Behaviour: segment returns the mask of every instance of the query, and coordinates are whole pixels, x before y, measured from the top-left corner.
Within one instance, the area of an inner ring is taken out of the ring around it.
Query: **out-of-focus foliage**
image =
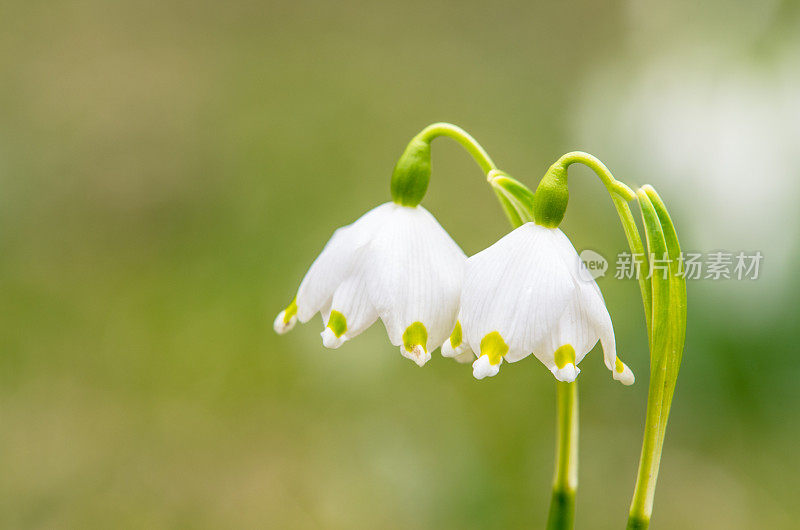
[[[400,356],[378,325],[336,352],[321,348],[318,320],[280,338],[271,331],[272,318],[291,299],[303,273],[334,229],[388,198],[391,169],[410,137],[431,121],[446,120],[463,126],[481,141],[501,167],[532,187],[557,156],[575,148],[593,152],[629,185],[653,183],[668,203],[686,250],[762,251],[765,256],[759,281],[690,281],[687,343],[663,459],[653,528],[791,528],[799,516],[797,352],[798,152],[800,36],[797,3],[767,1],[733,7],[724,2],[509,3],[449,2],[27,2],[12,0],[0,5],[0,526],[6,528],[253,528],[508,528],[541,526],[545,518],[553,462],[554,379],[533,357],[511,366],[490,381],[474,382],[468,368],[437,356],[422,370]],[[600,281],[614,320],[620,352],[639,377],[632,389],[613,383],[597,351],[581,364],[581,471],[577,527],[620,528],[627,513],[640,447],[648,368],[643,316],[635,281]],[[433,179],[424,203],[470,255],[507,231],[505,217],[479,171],[457,145],[443,138],[434,144]],[[613,208],[592,174],[575,168],[564,227],[577,245],[612,257],[627,247]]]

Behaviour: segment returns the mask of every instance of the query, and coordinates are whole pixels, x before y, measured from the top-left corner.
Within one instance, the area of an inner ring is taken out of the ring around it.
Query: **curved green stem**
[[[483,147],[469,134],[461,128],[455,125],[443,122],[439,122],[430,125],[424,128],[416,137],[428,143],[437,137],[444,136],[448,137],[457,141],[466,149],[486,174],[497,167]]]
[[[562,156],[556,163],[566,167],[574,163],[581,163],[592,169],[598,176],[610,192],[615,192],[627,201],[635,199],[636,195],[633,190],[623,183],[615,179],[606,166],[598,159],[592,155],[581,151],[573,151]]]
[[[506,173],[500,170],[483,147],[468,133],[458,126],[444,122],[437,122],[426,127],[413,139],[428,145],[437,137],[448,137],[458,142],[472,157],[484,172],[512,226],[515,228],[533,220],[532,210],[533,194],[529,189]]]
[[[637,263],[637,277],[643,301],[646,325],[649,333],[652,317],[652,305],[651,282],[649,271],[649,262],[645,253],[643,243],[628,203],[621,197],[615,193],[612,193],[612,199],[616,208],[623,227],[633,260]]]
[[[547,525],[547,530],[571,530],[574,526],[575,502],[578,478],[578,409],[577,382],[569,383],[557,382],[557,420],[556,424],[557,434],[555,466],[553,485],[553,489]]]
[[[416,207],[423,199],[427,190],[431,174],[431,144],[434,139],[441,136],[447,136],[457,141],[466,149],[488,177],[490,172],[497,169],[495,164],[480,144],[464,130],[454,125],[446,123],[435,123],[428,126],[411,139],[395,165],[392,175],[390,186],[392,198],[395,203],[409,207]],[[501,200],[504,207],[507,205]]]

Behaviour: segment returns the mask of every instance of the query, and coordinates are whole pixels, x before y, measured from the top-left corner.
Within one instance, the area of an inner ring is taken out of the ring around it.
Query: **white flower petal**
[[[608,315],[602,301],[589,285],[578,283],[571,296],[569,303],[550,333],[544,336],[540,342],[534,346],[534,352],[537,358],[552,371],[555,366],[554,353],[560,347],[568,344],[575,350],[576,358],[576,363],[579,363],[597,342],[599,337],[597,327],[595,323],[601,316],[594,313],[603,312]]]
[[[463,343],[456,348],[452,347],[449,337],[442,345],[440,349],[442,356],[449,358],[453,358],[460,354],[464,350]]]
[[[482,355],[473,362],[473,376],[479,380],[497,375],[499,373],[500,365],[502,362],[495,365],[491,364],[488,355]]]
[[[278,315],[274,321],[273,327],[275,331],[279,334],[285,334],[293,328],[297,321],[296,315],[292,315],[287,322],[285,316],[286,318],[286,310],[282,310]]]
[[[615,370],[612,370],[614,380],[620,381],[623,385],[628,386],[634,384],[635,380],[634,374],[630,368],[624,363],[621,360],[617,359],[617,363],[621,365],[622,371],[619,371],[620,366],[615,366]]]
[[[409,352],[404,345],[400,345],[400,351],[402,356],[415,362],[420,367],[424,366],[431,358],[431,354],[427,351],[423,345],[414,345]]]
[[[453,357],[456,362],[463,364],[472,363],[475,358],[475,354],[468,347],[465,351]]]
[[[327,348],[335,349],[339,347],[344,343],[346,339],[343,335],[337,337],[330,327],[326,327],[321,334],[323,345]]]
[[[383,225],[370,243],[370,253],[371,265],[368,288],[371,299],[385,325],[391,342],[396,345],[403,345],[403,334],[413,323],[420,322],[425,327],[427,335],[425,349],[429,352],[441,344],[449,335],[455,323],[466,256],[428,211],[420,206],[412,208],[395,205],[395,209],[384,220]]]
[[[452,346],[450,338],[447,338],[441,347],[441,353],[443,357],[451,358],[455,358],[457,357],[469,349],[467,345],[463,342],[456,347],[455,348]]]
[[[493,334],[494,345],[502,344],[505,361],[514,362],[532,353],[561,381],[572,382],[580,372],[578,364],[600,339],[606,366],[613,370],[617,358],[613,326],[601,292],[594,280],[582,274],[580,258],[567,237],[558,229],[550,229],[529,223],[515,230],[487,249],[468,259],[458,319],[462,326],[464,340],[478,353],[483,340]],[[628,370],[614,371],[614,378],[631,383],[634,375]],[[475,364],[477,374],[483,375],[489,366],[488,359]]]
[[[580,273],[580,257],[565,234],[560,230],[556,230],[556,240],[560,246],[562,258],[567,265],[577,284],[580,288],[581,324],[584,333],[583,337],[589,340],[588,349],[580,348],[576,345],[578,363],[600,338],[604,353],[604,362],[611,371],[616,358],[616,349],[613,325],[602,294],[595,280],[591,278],[587,278]],[[593,331],[587,333],[585,321]]]
[[[337,230],[330,239],[320,254],[312,264],[302,281],[298,290],[296,301],[297,305],[297,317],[300,322],[306,322],[330,300],[335,290],[350,273],[360,252],[369,241],[375,231],[380,228],[381,220],[395,205],[391,203],[385,203],[369,211],[353,223]]]
[[[332,313],[336,311],[339,320],[344,319],[344,329],[340,337],[342,343],[353,338],[358,335],[374,323],[377,318],[377,312],[369,300],[363,266],[359,266],[354,275],[349,277],[336,289],[329,307],[323,313],[324,322],[327,330]]]
[[[572,383],[576,380],[577,376],[580,372],[580,369],[576,367],[573,363],[567,363],[564,367],[560,368],[554,366],[551,371],[557,380],[568,383]]]
[[[386,203],[368,212],[352,224],[336,231],[302,281],[295,301],[275,322],[276,331],[289,330],[295,319],[305,323],[316,311],[321,313],[325,329],[321,335],[325,346],[335,348],[362,332],[379,317],[384,321],[391,343],[401,347],[402,354],[422,366],[430,359],[430,352],[443,342],[454,327],[466,259],[465,255],[433,217],[423,207],[406,207],[391,203]]]
[[[458,346],[454,348],[451,343],[451,339],[447,338],[441,347],[441,353],[443,357],[451,358],[460,363],[464,363],[471,362],[475,358],[474,354],[466,342],[462,341]]]
[[[533,352],[536,345],[548,334],[560,317],[571,298],[575,285],[569,272],[558,257],[550,230],[530,222],[513,231],[485,250],[469,258],[461,298],[461,307],[458,319],[462,325],[465,339],[473,350],[479,353],[481,340],[489,333],[497,331],[510,348],[505,357],[510,363],[520,360]]]
[[[614,365],[617,358],[615,336],[613,326],[610,315],[602,299],[598,294],[592,293],[592,297],[587,295],[584,299],[585,314],[595,332],[599,337],[603,351],[604,357],[604,363],[609,370],[613,370]],[[580,356],[578,361],[584,357]]]

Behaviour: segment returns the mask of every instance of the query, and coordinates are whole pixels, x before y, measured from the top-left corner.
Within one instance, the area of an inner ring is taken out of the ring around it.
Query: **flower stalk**
[[[429,125],[425,128],[415,137],[429,144],[434,139],[441,136],[449,137],[462,145],[478,164],[487,175],[489,171],[496,168],[496,166],[486,151],[471,135],[461,128],[455,125],[442,122]]]
[[[557,396],[556,447],[555,468],[553,482],[553,488],[547,524],[546,529],[551,530],[573,529],[574,525],[575,501],[577,488],[578,470],[578,391],[576,382],[571,383],[557,382],[556,387]]]

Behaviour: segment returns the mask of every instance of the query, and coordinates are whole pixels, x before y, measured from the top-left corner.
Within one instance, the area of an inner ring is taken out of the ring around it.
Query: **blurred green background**
[[[274,315],[290,301],[303,274],[333,230],[387,199],[391,167],[412,135],[432,121],[453,121],[477,136],[502,168],[532,186],[558,156],[574,148],[593,152],[629,185],[652,183],[667,200],[686,250],[760,251],[765,255],[758,281],[691,281],[687,345],[666,443],[652,526],[661,529],[798,528],[800,359],[797,343],[800,174],[800,10],[797,1],[727,2],[394,2],[8,1],[0,10],[0,528],[538,528],[546,518],[553,461],[554,387],[552,376],[531,357],[480,383],[466,366],[435,356],[423,370],[401,357],[379,324],[335,352],[321,347],[318,319],[280,338],[271,331]],[[633,487],[642,433],[648,365],[641,301],[634,281],[600,280],[615,325],[619,350],[639,378],[630,389],[612,382],[596,350],[581,364],[581,467],[577,519],[578,528],[623,528]],[[479,170],[453,141],[434,143],[434,174],[425,203],[469,255],[486,247],[507,231],[506,222]],[[613,209],[598,179],[576,167],[564,228],[577,246],[612,256],[627,247]]]

